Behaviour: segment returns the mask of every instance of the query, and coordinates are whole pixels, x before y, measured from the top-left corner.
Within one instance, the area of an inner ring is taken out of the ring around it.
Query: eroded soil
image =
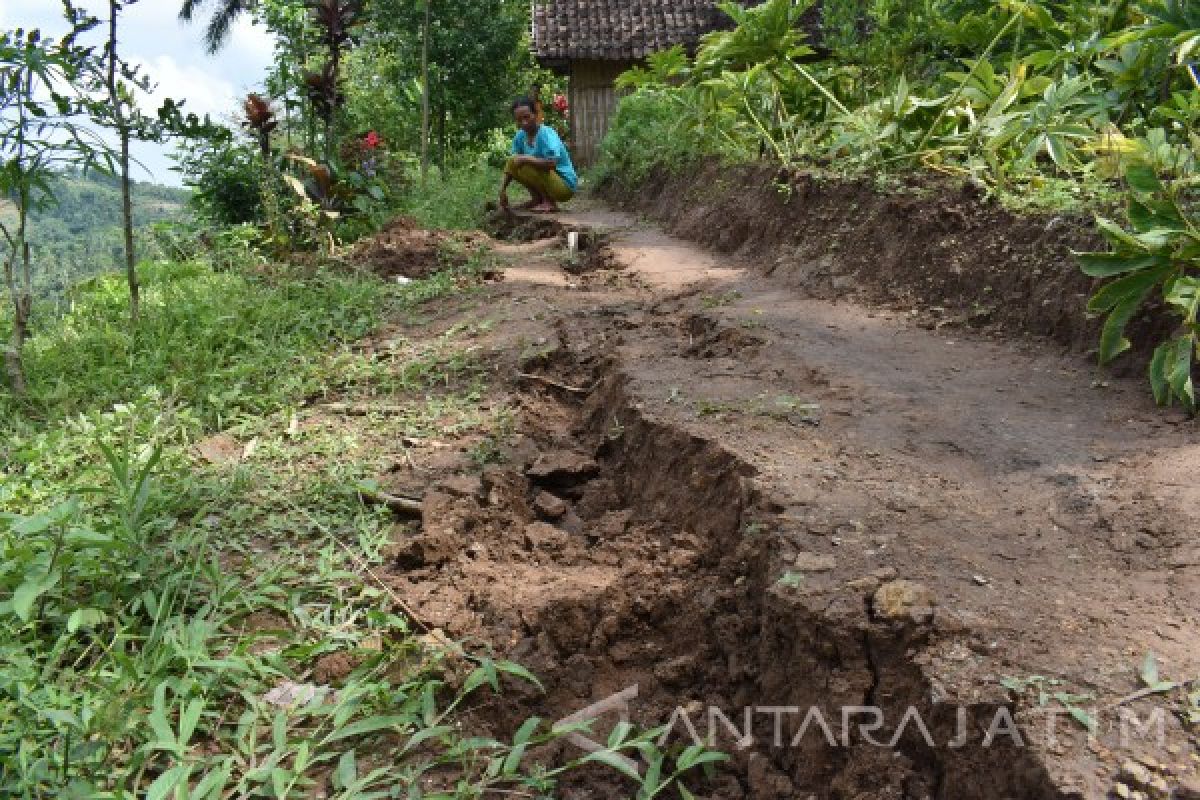
[[[716,738],[735,760],[695,791],[710,798],[1101,798],[1120,785],[1150,796],[1198,797],[1196,740],[1178,719],[1180,691],[1139,695],[1138,667],[1152,651],[1163,676],[1180,682],[1200,676],[1200,543],[1196,541],[1200,449],[1193,421],[1154,408],[1142,383],[1100,375],[1080,357],[953,327],[924,328],[908,313],[804,296],[764,265],[731,262],[622,214],[597,208],[562,216],[562,229],[600,233],[597,261],[585,270],[556,244],[507,244],[514,263],[476,302],[433,305],[420,327],[401,325],[378,336],[433,337],[466,320],[491,322],[478,345],[495,377],[487,403],[512,407],[512,432],[490,443],[481,467],[479,440],[448,433],[440,443],[405,444],[385,487],[399,496],[422,498],[421,519],[397,524],[384,580],[433,628],[517,660],[542,677],[547,692],[520,691],[476,712],[480,727],[508,730],[533,713],[554,721],[627,689],[629,713],[642,726],[665,725],[680,708],[704,734],[710,708],[720,709],[742,732]],[[611,798],[630,793],[610,772],[582,772],[562,793],[573,798]],[[880,707],[886,720],[876,745],[853,728],[842,742],[843,708]],[[1145,719],[1155,708],[1164,710],[1164,736],[1121,737],[1119,708]],[[796,737],[813,707],[834,730],[832,746],[812,723]],[[912,725],[890,740],[909,708],[926,724],[929,738]],[[1068,710],[1090,714],[1099,725],[1091,739]],[[1010,714],[1019,735],[984,735]]]

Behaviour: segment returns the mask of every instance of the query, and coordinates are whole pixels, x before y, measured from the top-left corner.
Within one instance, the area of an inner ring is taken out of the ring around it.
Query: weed
[[[804,576],[799,573],[788,571],[777,580],[777,585],[784,588],[799,589],[803,587],[804,583]]]
[[[702,298],[702,307],[709,310],[734,304],[743,297],[742,293],[737,290],[731,290],[720,295],[707,295]]]
[[[1019,695],[1032,692],[1038,707],[1045,707],[1052,701],[1056,702],[1079,724],[1086,729],[1093,732],[1097,729],[1098,721],[1086,708],[1083,703],[1094,700],[1094,696],[1090,694],[1076,694],[1063,690],[1064,681],[1039,675],[1033,675],[1025,678],[1016,678],[1008,677],[1000,680],[1001,686]]]

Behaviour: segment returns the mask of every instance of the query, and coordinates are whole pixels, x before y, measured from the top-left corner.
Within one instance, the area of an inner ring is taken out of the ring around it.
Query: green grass
[[[573,761],[553,771],[529,762],[525,751],[562,735],[533,719],[510,740],[472,739],[461,721],[475,694],[507,691],[507,681],[537,681],[519,666],[425,640],[399,598],[373,577],[397,523],[388,513],[364,505],[357,489],[384,472],[403,438],[472,434],[484,444],[503,438],[512,420],[503,406],[480,407],[487,376],[470,344],[481,325],[461,325],[435,337],[394,337],[369,349],[350,346],[385,320],[452,292],[471,291],[474,264],[401,287],[362,277],[279,269],[266,275],[221,271],[197,264],[162,264],[148,270],[144,319],[135,334],[128,331],[121,283],[105,277],[85,285],[60,323],[37,331],[27,352],[33,395],[22,402],[2,396],[0,507],[0,796],[19,798],[128,798],[311,797],[319,786],[341,800],[407,796],[412,786],[445,798],[499,793],[542,797]],[[349,658],[350,674],[327,686],[313,673],[322,658]],[[342,416],[325,399],[387,405],[387,412]],[[228,459],[205,458],[197,444],[220,427]],[[627,732],[614,749],[656,753],[648,737]],[[285,690],[310,693],[288,708],[269,699]]]
[[[372,277],[334,272],[257,275],[212,269],[207,263],[161,263],[144,268],[143,318],[135,331],[129,324],[125,289],[121,276],[104,276],[85,286],[63,317],[46,316],[23,354],[31,393],[21,401],[0,389],[0,428],[57,421],[93,408],[109,408],[152,389],[177,406],[186,407],[209,429],[221,428],[244,414],[263,414],[295,398],[322,391],[330,348],[357,340],[378,325],[383,316],[453,288],[453,277],[444,273],[428,281],[405,287],[388,285]]]
[[[483,220],[485,204],[498,199],[502,173],[499,168],[484,164],[448,169],[444,175],[438,170],[431,171],[427,184],[423,187],[418,184],[413,187],[401,207],[401,211],[414,217],[425,227],[468,230],[479,228]]]

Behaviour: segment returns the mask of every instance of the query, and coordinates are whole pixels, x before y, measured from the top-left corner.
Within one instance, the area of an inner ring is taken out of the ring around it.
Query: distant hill
[[[94,174],[65,174],[54,182],[54,193],[58,201],[52,208],[32,216],[30,236],[35,288],[39,295],[57,294],[73,283],[100,272],[122,268],[121,197],[118,179]],[[133,190],[134,221],[138,229],[160,221],[182,218],[186,213],[186,204],[190,194],[185,190],[148,183],[134,183]],[[0,199],[0,220],[7,224],[15,222],[15,210],[10,202]]]

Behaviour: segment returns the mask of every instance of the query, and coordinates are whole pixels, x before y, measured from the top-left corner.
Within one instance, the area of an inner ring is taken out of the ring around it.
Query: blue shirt
[[[576,190],[578,181],[568,150],[556,131],[548,125],[543,124],[539,128],[532,146],[528,145],[526,131],[519,130],[514,139],[512,151],[514,155],[532,156],[541,159],[553,159],[556,164],[555,170],[572,191]]]

